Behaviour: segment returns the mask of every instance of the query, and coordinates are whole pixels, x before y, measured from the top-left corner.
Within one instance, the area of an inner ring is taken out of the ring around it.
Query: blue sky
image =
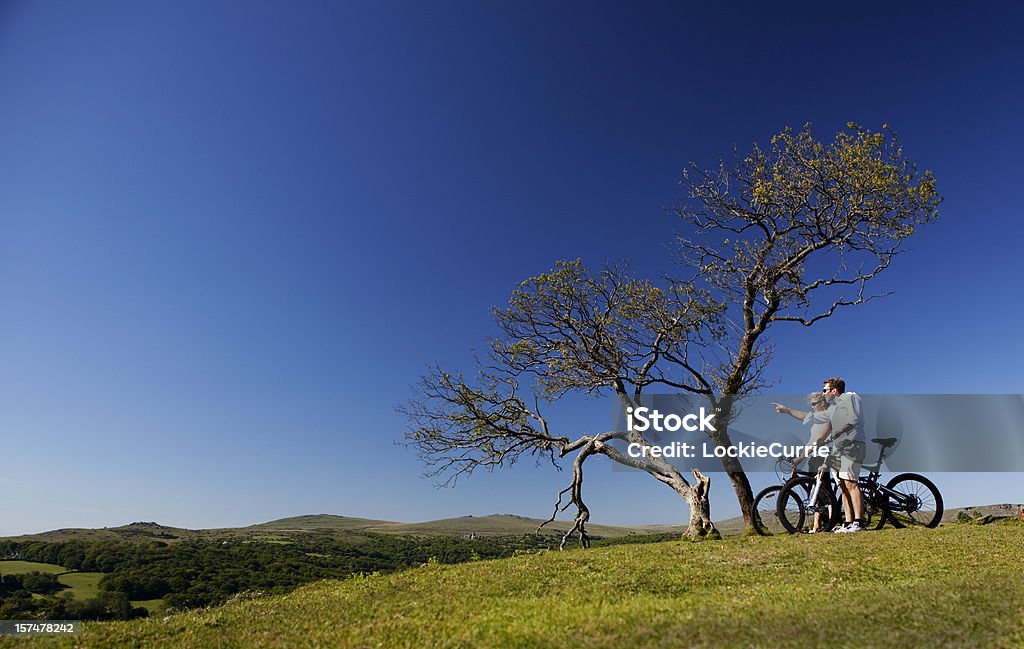
[[[1023,392],[1019,248],[1024,229],[1018,195],[1024,51],[1015,33],[1023,12],[1016,4],[864,6],[857,7],[579,3],[215,2],[12,2],[0,6],[0,439],[0,535],[148,520],[193,528],[250,524],[289,515],[325,512],[400,521],[505,512],[544,517],[568,476],[530,465],[473,477],[454,489],[435,490],[412,452],[397,445],[406,422],[393,411],[429,363],[468,368],[472,351],[494,332],[486,309],[505,302],[512,287],[567,257],[595,264],[627,258],[645,274],[666,269],[666,243],[680,224],[665,211],[681,199],[680,171],[689,159],[712,166],[721,156],[809,120],[825,139],[851,119],[875,129],[887,122],[899,132],[910,157],[934,171],[945,199],[940,222],[923,229],[879,285],[896,293],[812,329],[778,329],[773,374],[780,392],[804,392],[834,370],[864,393]],[[594,520],[613,523],[681,522],[688,516],[677,496],[644,476],[614,472],[595,461],[587,482]],[[937,475],[949,505],[1023,501],[1021,474],[961,475]],[[605,404],[575,401],[552,413],[569,428],[605,427]],[[719,475],[711,501],[715,517],[735,514],[735,497]],[[842,342],[825,371],[819,351]]]

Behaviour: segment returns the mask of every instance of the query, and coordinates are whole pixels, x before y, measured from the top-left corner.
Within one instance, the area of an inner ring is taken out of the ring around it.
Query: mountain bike
[[[753,509],[752,526],[757,534],[764,536],[790,532],[783,526],[777,512],[778,497],[785,483],[792,478],[799,476],[810,478],[815,478],[817,471],[817,466],[810,470],[800,470],[796,467],[807,458],[793,457],[779,458],[776,464],[775,473],[779,480],[778,484],[769,486],[758,492],[753,501]],[[809,495],[811,487],[807,485],[807,492]],[[812,468],[809,462],[809,469]]]
[[[901,473],[884,484],[879,483],[881,465],[887,449],[896,444],[896,438],[875,438],[871,441],[879,445],[879,457],[876,464],[862,467],[869,470],[868,475],[857,478],[863,502],[863,516],[869,529],[879,529],[887,522],[898,528],[913,526],[936,527],[943,516],[943,499],[937,487],[927,478],[915,473]],[[840,504],[829,468],[839,470],[840,453],[832,453],[814,476],[797,475],[786,482],[779,491],[776,500],[776,515],[779,525],[789,533],[830,530],[839,519]],[[805,524],[816,515],[820,522],[819,528],[806,529]]]

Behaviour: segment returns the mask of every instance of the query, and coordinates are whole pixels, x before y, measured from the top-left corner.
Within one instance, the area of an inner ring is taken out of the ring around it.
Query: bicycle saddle
[[[873,438],[872,441],[880,445],[884,448],[888,448],[894,445],[898,441],[897,438]]]

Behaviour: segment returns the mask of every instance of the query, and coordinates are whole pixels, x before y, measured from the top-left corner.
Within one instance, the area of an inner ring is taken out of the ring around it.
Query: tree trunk
[[[754,496],[747,476],[738,458],[726,457],[722,459],[723,468],[729,477],[737,497],[746,528],[752,528],[753,514],[753,502]],[[726,447],[732,444],[727,423],[715,434],[708,434],[718,447]],[[732,411],[732,399],[730,398],[722,404],[723,418],[728,422]]]
[[[735,461],[736,467],[726,466],[727,473],[732,484],[738,500],[746,527],[751,527],[753,519],[753,493],[747,475]]]
[[[710,478],[706,476],[697,469],[692,470],[695,481],[687,495],[687,499],[690,509],[690,520],[686,535],[689,539],[696,539],[721,538],[710,517],[710,502],[709,498]]]

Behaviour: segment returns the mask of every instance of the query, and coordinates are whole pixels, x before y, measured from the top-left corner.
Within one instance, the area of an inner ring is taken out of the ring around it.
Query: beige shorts
[[[834,479],[838,479],[854,481],[858,479],[862,463],[855,458],[843,456],[840,459],[840,467],[838,471],[834,470],[832,472]]]
[[[833,467],[832,474],[834,479],[839,480],[857,481],[863,463],[865,447],[862,443],[855,443],[845,448],[838,456],[839,466],[838,471]]]

